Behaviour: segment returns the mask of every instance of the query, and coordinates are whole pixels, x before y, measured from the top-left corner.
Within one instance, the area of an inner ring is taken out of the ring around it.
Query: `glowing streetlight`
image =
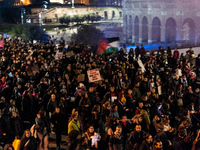
[[[74,6],[74,0],[72,0],[72,8],[76,8]]]

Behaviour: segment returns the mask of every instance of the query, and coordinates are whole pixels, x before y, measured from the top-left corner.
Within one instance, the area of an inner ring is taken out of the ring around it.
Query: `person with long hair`
[[[36,139],[32,136],[31,135],[30,130],[28,129],[26,130],[25,131],[23,137],[22,137],[20,145],[20,149],[18,150],[37,150],[37,144]]]
[[[88,139],[88,145],[90,148],[90,150],[98,150],[99,148],[99,144],[98,144],[101,138],[101,136],[96,132],[95,131],[93,126],[91,125],[90,125],[86,132],[81,136],[84,137]]]

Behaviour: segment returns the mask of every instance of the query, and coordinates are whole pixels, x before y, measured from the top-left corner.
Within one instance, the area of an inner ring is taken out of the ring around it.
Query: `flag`
[[[99,46],[97,51],[97,55],[100,54],[104,54],[113,53],[118,51],[119,41],[119,39],[120,38],[117,37],[113,38],[101,39],[99,43]]]
[[[0,47],[4,47],[4,41],[2,39],[0,42]]]

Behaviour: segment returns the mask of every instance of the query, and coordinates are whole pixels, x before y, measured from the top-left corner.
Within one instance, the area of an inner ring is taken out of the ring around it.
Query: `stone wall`
[[[141,43],[164,42],[187,41],[190,43],[196,44],[196,40],[199,38],[200,28],[198,25],[200,22],[200,8],[199,1],[195,0],[188,1],[182,0],[177,1],[169,0],[152,0],[148,1],[140,0],[123,0],[123,25],[124,23],[123,32],[123,42],[136,43],[136,42]]]
[[[88,7],[84,6],[86,7],[78,8],[53,8],[49,10],[43,12],[42,14],[42,18],[45,19],[50,19],[53,21],[51,22],[56,22],[57,19],[57,22],[59,18],[65,16],[83,15],[85,14],[92,13],[100,15],[103,19],[119,19],[119,20],[123,19],[122,8],[120,7]],[[107,13],[107,18],[106,16]]]

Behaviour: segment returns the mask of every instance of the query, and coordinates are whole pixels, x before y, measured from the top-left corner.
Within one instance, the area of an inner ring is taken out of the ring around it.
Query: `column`
[[[127,16],[126,14],[123,18],[123,42],[127,42],[127,17],[125,16]]]
[[[165,27],[164,26],[160,26],[161,31],[160,36],[161,36],[160,39],[161,42],[165,43]]]
[[[197,45],[198,43],[197,42],[199,41],[197,41],[199,37],[199,33],[200,33],[196,28],[195,30],[195,43],[193,44]]]
[[[148,43],[152,43],[152,25],[150,24],[148,24]]]
[[[142,31],[143,25],[141,24],[139,24],[139,43],[141,44],[143,40],[142,37]]]
[[[176,30],[176,41],[181,41],[182,39],[182,28],[181,27],[177,27]]]

